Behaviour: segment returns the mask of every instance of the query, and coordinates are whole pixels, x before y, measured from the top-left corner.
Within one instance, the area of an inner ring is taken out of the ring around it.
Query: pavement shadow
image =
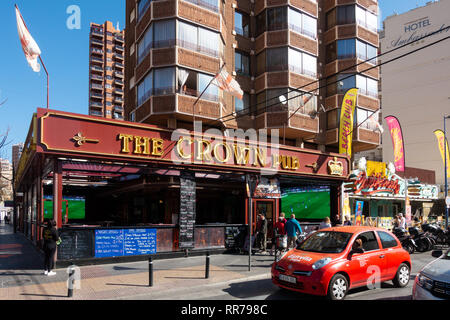
[[[246,281],[237,283],[231,283],[228,288],[222,290],[231,296],[240,299],[244,299],[252,297],[270,294],[275,290],[276,291],[276,287],[272,285],[271,279],[263,279],[259,280]]]
[[[31,294],[23,293],[20,295],[25,296],[35,296],[39,297],[56,298],[68,298],[68,296],[66,295],[62,296],[64,295],[53,295],[37,294]]]
[[[149,285],[132,284],[125,284],[121,283],[123,284],[113,283],[106,283],[106,285],[114,286],[118,286],[135,287],[149,287]]]

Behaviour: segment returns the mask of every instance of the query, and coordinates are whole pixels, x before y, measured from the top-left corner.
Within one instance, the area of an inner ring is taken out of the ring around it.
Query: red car
[[[282,288],[314,295],[327,296],[333,300],[343,300],[350,289],[363,286],[373,286],[377,283],[392,280],[397,287],[405,287],[410,281],[411,260],[408,252],[403,249],[398,239],[391,233],[383,229],[370,227],[345,226],[329,228],[320,230],[311,235],[294,249],[285,254],[280,260],[272,265],[272,280],[274,284]]]

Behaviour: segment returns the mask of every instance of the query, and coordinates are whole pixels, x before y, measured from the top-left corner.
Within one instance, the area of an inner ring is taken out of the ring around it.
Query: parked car
[[[404,249],[398,239],[390,231],[372,227],[346,226],[329,228],[318,231],[310,236],[295,248],[286,253],[278,262],[274,262],[272,266],[272,282],[279,287],[286,289],[314,295],[325,296],[333,300],[343,300],[350,289],[391,280],[397,287],[404,287],[409,283],[411,266],[410,254]]]
[[[438,258],[431,262],[424,267],[415,278],[413,289],[413,300],[446,300],[450,299],[450,250],[446,250],[445,254],[442,250],[436,250],[432,252],[433,257]]]

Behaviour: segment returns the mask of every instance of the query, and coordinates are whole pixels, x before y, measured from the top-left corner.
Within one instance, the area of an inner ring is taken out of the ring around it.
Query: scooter
[[[418,247],[416,243],[412,237],[407,233],[406,229],[397,227],[396,226],[393,230],[394,235],[398,238],[401,243],[403,248],[410,254],[413,254],[417,249],[418,251]]]
[[[434,241],[434,245],[446,246],[450,245],[450,234],[448,229],[444,231],[444,230],[439,227],[438,225],[432,224],[425,224],[423,225],[422,226],[422,230],[430,234]]]
[[[425,233],[420,231],[418,227],[410,227],[408,231],[416,243],[418,252],[425,252],[431,250],[433,247],[433,241]]]

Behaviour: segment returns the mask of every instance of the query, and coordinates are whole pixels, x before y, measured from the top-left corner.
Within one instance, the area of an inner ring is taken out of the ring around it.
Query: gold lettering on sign
[[[202,139],[198,139],[196,140],[197,148],[197,153],[196,160],[201,161],[203,161],[205,158],[206,160],[207,161],[212,161],[211,152],[211,142]]]
[[[136,155],[143,155],[161,157],[164,152],[164,140],[157,138],[144,137],[125,134],[119,134],[119,139],[121,142],[121,153],[124,153]]]
[[[177,152],[180,157],[186,160],[191,158],[191,154],[186,154],[183,149],[183,142],[186,141],[187,141],[189,146],[191,146],[193,142],[192,141],[191,139],[183,137],[181,137],[178,142],[177,145]]]
[[[222,163],[226,163],[230,160],[232,153],[232,151],[229,145],[225,143],[220,142],[216,144],[213,149],[214,155],[214,157],[218,162]],[[223,157],[220,156],[220,152],[219,151],[220,147],[224,148],[222,149],[224,153]]]
[[[236,164],[241,165],[245,165],[249,163],[250,148],[240,145],[234,145],[234,152],[236,163]]]
[[[134,136],[132,135],[120,134],[119,137],[120,140],[122,140],[122,148],[121,152],[124,153],[130,153],[129,144],[133,139]]]
[[[259,166],[264,167],[266,166],[267,150],[264,148],[253,148],[254,150],[254,161],[253,166],[256,166],[261,165]]]

